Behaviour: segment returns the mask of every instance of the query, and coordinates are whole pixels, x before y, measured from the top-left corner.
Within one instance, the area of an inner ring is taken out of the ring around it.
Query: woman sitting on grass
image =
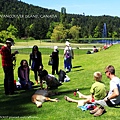
[[[21,60],[20,65],[20,67],[18,69],[18,78],[21,85],[22,89],[31,89],[32,86],[30,81],[29,76],[30,71],[27,60]]]
[[[106,90],[105,86],[101,80],[102,80],[102,76],[101,72],[95,72],[94,74],[94,78],[95,82],[91,87],[90,91],[91,95],[85,95],[81,93],[78,91],[77,92],[79,96],[79,98],[84,98],[84,100],[75,100],[71,98],[67,97],[69,96],[64,96],[64,97],[66,101],[78,103],[78,106],[82,106],[86,104],[87,103],[91,103],[95,101],[93,100],[99,100],[105,98],[106,94]]]

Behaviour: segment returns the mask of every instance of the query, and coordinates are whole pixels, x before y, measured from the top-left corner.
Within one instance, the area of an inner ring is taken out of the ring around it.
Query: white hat
[[[58,49],[58,46],[54,46],[54,50]]]
[[[14,40],[11,38],[7,38],[6,41],[6,43],[11,43],[11,45],[14,45]]]
[[[68,46],[70,45],[70,44],[67,40],[65,44]]]

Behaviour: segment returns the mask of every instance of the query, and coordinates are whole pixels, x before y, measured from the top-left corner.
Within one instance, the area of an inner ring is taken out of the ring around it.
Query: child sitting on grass
[[[99,100],[105,98],[106,94],[106,90],[105,86],[101,80],[102,80],[102,76],[101,72],[95,72],[94,74],[94,78],[95,82],[91,87],[90,91],[91,95],[85,95],[81,93],[78,91],[77,92],[79,96],[79,98],[84,98],[84,100],[77,100],[67,97],[69,96],[64,96],[64,97],[66,101],[78,103],[78,106],[82,106],[86,104],[87,103],[91,103],[95,101],[93,100]]]

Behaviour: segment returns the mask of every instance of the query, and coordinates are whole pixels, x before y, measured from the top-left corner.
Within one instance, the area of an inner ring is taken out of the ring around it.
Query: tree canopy
[[[58,12],[58,11],[40,7],[29,4],[16,0],[0,0],[0,34],[3,34],[3,31],[9,32],[12,36],[19,38],[26,37],[32,37],[36,39],[51,39],[59,41],[66,39],[72,39],[77,40],[80,38],[102,38],[104,22],[106,25],[107,33],[106,33],[108,38],[120,38],[120,18],[116,16],[116,17],[106,15],[100,16],[85,16],[85,14],[67,14],[67,9],[63,7],[61,8],[61,12]],[[0,39],[2,42],[2,36]]]

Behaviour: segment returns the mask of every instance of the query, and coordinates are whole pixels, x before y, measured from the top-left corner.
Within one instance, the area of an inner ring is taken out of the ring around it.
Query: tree
[[[7,29],[8,33],[9,32],[16,37],[17,37],[18,29],[17,31],[17,27],[16,29],[13,25],[10,24],[8,28]]]
[[[94,31],[94,36],[92,37],[97,38],[99,37],[99,27],[97,25]]]
[[[16,39],[14,35],[12,35],[12,33],[5,30],[4,30],[0,32],[0,42],[5,43],[5,42],[7,38],[11,38],[15,40]]]
[[[46,35],[47,38],[51,38],[53,31],[53,30],[55,26],[59,25],[59,23],[57,22],[54,22],[50,23],[50,25],[48,31]]]
[[[117,38],[118,36],[117,32],[115,31],[113,31],[112,36],[112,38]]]
[[[80,34],[79,30],[80,32],[80,27],[76,26],[74,26],[70,28],[69,33],[72,37],[74,40],[80,39],[79,38],[79,32]]]
[[[64,24],[60,24],[56,26],[53,31],[51,38],[52,40],[59,41],[62,39],[63,40],[65,40],[67,36],[67,31],[63,25]]]

